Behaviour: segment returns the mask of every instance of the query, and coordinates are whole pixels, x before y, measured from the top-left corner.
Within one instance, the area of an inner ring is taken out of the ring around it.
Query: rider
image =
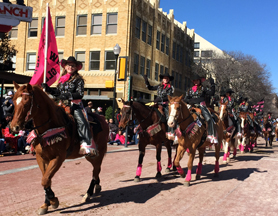
[[[272,113],[270,112],[268,112],[267,117],[268,117],[268,121],[271,125],[272,131],[273,134],[275,130],[275,128],[274,124],[275,120],[272,116]]]
[[[146,87],[150,90],[157,90],[157,96],[155,100],[153,101],[155,102],[163,107],[163,112],[165,113],[166,119],[167,120],[169,115],[168,106],[168,95],[171,96],[172,96],[174,92],[174,87],[169,83],[175,78],[168,73],[164,74],[162,74],[161,73],[160,78],[162,81],[159,85],[153,86],[151,86],[146,75],[143,75],[145,81]],[[168,127],[168,133],[171,133],[172,136],[174,136],[173,132],[173,128]]]
[[[203,78],[196,74],[194,74],[191,79],[194,84],[193,87],[188,90],[184,99],[187,104],[194,105],[201,109],[203,117],[208,124],[208,130],[207,140],[211,143],[218,143],[214,128],[214,121],[209,110],[207,108],[205,101],[205,97],[208,96],[213,96],[215,92],[215,86],[213,78],[209,78],[208,80],[210,83],[210,88],[208,87],[204,87],[202,84]]]
[[[77,124],[77,128],[81,143],[81,145],[79,153],[83,155],[96,156],[97,154],[97,150],[90,131],[90,126],[83,113],[83,105],[81,100],[84,95],[84,80],[82,76],[78,72],[82,67],[82,62],[78,61],[73,56],[69,56],[67,60],[63,59],[61,60],[61,64],[63,71],[60,78],[59,77],[57,88],[54,89],[49,87],[46,83],[43,83],[42,86],[46,91],[46,92],[51,94],[62,100],[66,100],[71,101],[71,110],[75,119]]]

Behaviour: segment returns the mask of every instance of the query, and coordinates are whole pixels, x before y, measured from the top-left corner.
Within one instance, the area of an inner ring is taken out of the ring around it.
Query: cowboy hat
[[[228,88],[225,93],[226,95],[226,93],[230,93],[231,94],[235,92],[231,89],[229,88]]]
[[[220,91],[220,96],[224,96],[225,98],[226,94],[224,90],[223,90]]]
[[[165,77],[168,77],[169,79],[169,81],[171,81],[175,78],[168,73],[164,73],[166,74],[161,74],[159,75],[161,80]]]
[[[61,65],[64,69],[65,67],[68,63],[72,63],[76,64],[77,70],[81,70],[82,66],[82,62],[76,60],[75,57],[71,56],[66,60],[64,59],[61,60]]]

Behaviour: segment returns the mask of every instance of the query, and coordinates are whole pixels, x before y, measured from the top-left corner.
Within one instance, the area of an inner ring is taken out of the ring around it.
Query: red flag
[[[33,76],[30,82],[31,85],[37,84],[40,85],[43,83],[44,71],[44,55],[45,43],[46,37],[45,39],[46,25],[46,20],[48,17],[48,39],[47,60],[46,81],[49,87],[50,86],[58,79],[60,74],[60,70],[59,59],[55,34],[52,23],[50,14],[50,10],[48,8],[48,16],[45,20],[43,28],[41,35],[38,52],[38,54],[35,71]]]

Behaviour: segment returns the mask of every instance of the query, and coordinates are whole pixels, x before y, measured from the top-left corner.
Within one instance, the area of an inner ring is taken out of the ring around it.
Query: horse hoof
[[[101,191],[101,186],[99,185],[95,185],[95,193],[96,195],[100,193]]]
[[[181,178],[185,178],[185,173],[181,174],[180,175]]]
[[[227,164],[227,163],[226,159],[225,162],[223,159],[223,164]]]
[[[240,154],[244,154],[244,151],[240,151]]]
[[[196,175],[196,180],[200,180],[201,179],[201,175],[196,174],[198,175]]]
[[[57,197],[52,198],[54,199],[50,199],[50,203],[53,209],[57,209],[59,205],[59,201]]]
[[[47,204],[42,205],[39,209],[38,214],[38,215],[42,215],[47,214],[48,210],[48,208]]]
[[[189,181],[185,181],[184,186],[189,187],[190,186],[190,182]]]
[[[137,176],[134,178],[134,182],[140,182],[140,178],[141,177]]]
[[[168,173],[170,173],[170,168],[166,168],[165,172]]]
[[[85,203],[89,201],[90,197],[90,196],[87,192],[83,197],[81,201],[81,203]]]
[[[162,172],[157,172],[157,173],[155,177],[156,178],[160,178],[162,176],[161,173]]]
[[[174,165],[172,171],[177,171],[176,165],[175,167]]]

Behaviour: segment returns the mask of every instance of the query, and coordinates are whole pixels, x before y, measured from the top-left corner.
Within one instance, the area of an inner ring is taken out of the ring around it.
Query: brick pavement
[[[278,183],[277,179],[278,175],[276,171],[278,163],[278,143],[274,141],[274,147],[265,149],[261,143],[255,152],[241,155],[235,160],[231,160],[228,165],[223,165],[221,156],[219,179],[213,177],[214,161],[213,151],[208,151],[205,158],[201,180],[194,181],[198,155],[194,161],[194,164],[191,187],[183,186],[184,179],[164,172],[167,164],[167,154],[165,149],[162,153],[163,176],[158,182],[154,177],[156,172],[155,149],[150,146],[144,159],[142,175],[142,181],[138,183],[133,182],[138,159],[138,151],[135,146],[129,147],[127,152],[122,146],[109,146],[109,151],[118,150],[120,152],[109,153],[105,156],[100,176],[102,188],[101,194],[93,198],[90,203],[80,204],[82,194],[86,192],[91,179],[91,165],[84,159],[66,162],[54,177],[52,187],[60,202],[59,208],[53,211],[50,207],[49,215],[167,215],[171,214],[178,215],[222,215],[278,215],[278,204],[277,191]],[[0,205],[0,215],[37,215],[37,210],[44,200],[44,192],[40,184],[42,175],[37,167],[26,171],[19,171],[10,174],[0,175],[1,188],[0,193],[1,200]],[[0,171],[35,165],[36,161],[29,155],[11,156],[0,158]],[[186,170],[188,157],[186,154],[180,165]]]

